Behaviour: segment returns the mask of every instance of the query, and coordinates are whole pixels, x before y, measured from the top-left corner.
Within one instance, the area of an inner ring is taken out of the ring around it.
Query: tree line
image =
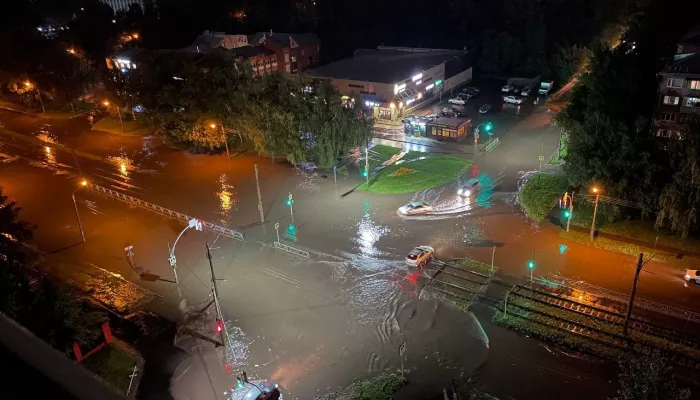
[[[664,14],[663,10],[673,6],[684,7],[681,1],[653,1],[629,23],[629,28],[618,45],[611,47],[600,44],[592,46],[589,65],[574,87],[569,104],[554,119],[569,137],[568,153],[564,170],[572,185],[586,187],[596,184],[602,188],[605,195],[625,200],[635,207],[625,210],[621,217],[653,220],[657,228],[665,228],[684,237],[698,233],[700,228],[700,126],[696,123],[685,126],[680,140],[655,138],[651,120],[657,97],[658,80],[656,75],[675,52],[677,41],[694,25],[699,6],[695,5],[681,15],[671,17]]]
[[[172,145],[199,151],[222,151],[226,140],[233,144],[248,141],[260,154],[285,155],[292,164],[312,162],[322,166],[331,166],[351,148],[366,144],[372,135],[372,118],[364,113],[352,99],[342,98],[336,89],[326,80],[313,80],[306,77],[277,73],[255,76],[248,62],[236,60],[228,51],[221,50],[210,53],[198,64],[179,53],[155,53],[126,74],[115,70],[108,84],[117,102],[127,109],[140,111],[133,114],[145,125],[155,128]]]

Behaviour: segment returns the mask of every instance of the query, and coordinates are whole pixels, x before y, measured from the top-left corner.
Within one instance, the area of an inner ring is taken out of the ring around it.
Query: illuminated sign
[[[435,83],[436,86],[438,86],[442,84],[443,82],[443,80],[437,80]]]
[[[421,74],[423,73],[418,73],[420,74],[417,74],[412,77],[412,81],[414,81],[414,82],[421,79],[423,75]]]
[[[400,85],[395,85],[394,92],[396,94],[398,94],[400,91],[405,90],[406,86],[406,84],[404,83]]]
[[[435,84],[429,84],[431,85],[427,85],[425,88],[426,91],[429,90],[433,89],[434,85]]]

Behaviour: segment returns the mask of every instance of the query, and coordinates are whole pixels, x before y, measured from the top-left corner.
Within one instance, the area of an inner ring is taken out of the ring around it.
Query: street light
[[[227,154],[227,157],[229,161],[231,160],[225,132],[223,125],[224,124],[220,124],[221,128],[222,136],[224,141]],[[217,125],[214,123],[209,124],[210,128],[215,129]]]
[[[41,94],[37,86],[34,85],[30,82],[28,81],[24,82],[24,83],[27,88],[30,89],[33,87],[35,88],[38,94],[39,100],[42,108],[42,112],[45,117],[45,113],[46,115],[45,109],[41,95]]]
[[[80,183],[79,187],[73,191],[71,195],[74,206],[74,208],[79,226],[80,231],[83,244],[86,241],[82,224],[78,210],[75,195],[75,193],[83,187],[87,186],[87,182],[84,178]]]
[[[593,240],[594,238],[595,225],[597,213],[597,209],[599,200],[599,196],[601,191],[598,187],[594,186],[591,190],[595,195],[594,211],[592,221],[590,232],[590,240]]]
[[[120,122],[122,132],[124,132],[124,128],[123,121],[120,110],[120,106],[116,106]],[[108,108],[110,106],[110,102],[107,100],[103,100],[102,104],[106,107]]]

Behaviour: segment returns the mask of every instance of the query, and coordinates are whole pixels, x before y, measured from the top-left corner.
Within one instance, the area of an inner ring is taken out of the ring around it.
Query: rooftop
[[[687,74],[700,75],[700,53],[690,53],[688,54],[677,54],[674,58],[674,62],[666,66],[662,71],[662,73],[677,74]]]
[[[428,122],[427,124],[435,126],[440,126],[456,128],[463,124],[468,123],[472,120],[468,119],[455,118],[443,117],[439,117],[434,120],[436,121]]]
[[[274,52],[260,45],[254,46],[246,45],[248,46],[243,46],[236,48],[230,50],[237,56],[242,57],[248,59],[260,55],[274,55]]]
[[[361,49],[356,51],[354,57],[345,59],[306,71],[309,75],[317,77],[344,79],[380,83],[394,83],[408,79],[415,74],[445,62],[456,61],[463,62],[466,57],[466,52],[458,50],[434,49],[381,48],[377,49]]]
[[[291,47],[291,39],[299,46],[305,46],[320,45],[320,40],[315,33],[289,33],[275,32],[269,31],[271,32],[259,32],[250,36],[248,42],[254,44],[260,44],[265,40],[272,40],[283,46]]]

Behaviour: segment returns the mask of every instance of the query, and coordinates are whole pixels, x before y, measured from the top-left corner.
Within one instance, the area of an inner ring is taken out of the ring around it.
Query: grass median
[[[559,199],[568,188],[568,180],[564,175],[558,174],[537,173],[532,175],[528,181],[523,186],[519,194],[520,203],[527,216],[537,222],[541,222],[547,216]]]
[[[138,364],[139,360],[138,356],[125,349],[119,345],[113,343],[86,358],[82,362],[83,366],[108,383],[121,393],[126,394],[131,378],[130,376],[133,372],[133,368]]]
[[[449,156],[414,152],[409,152],[397,163],[386,168],[371,176],[369,187],[365,184],[360,185],[357,190],[370,193],[383,194],[394,194],[409,193],[433,188],[447,183],[463,175],[472,164],[470,160]]]
[[[356,381],[342,391],[314,397],[315,400],[389,400],[393,399],[395,393],[407,383],[406,379],[394,373],[382,375],[368,379],[363,379]]]
[[[111,117],[105,117],[93,125],[92,130],[101,131],[123,136],[145,136],[151,133],[151,129],[143,126],[139,121],[123,121],[123,126],[118,119],[115,119]]]

